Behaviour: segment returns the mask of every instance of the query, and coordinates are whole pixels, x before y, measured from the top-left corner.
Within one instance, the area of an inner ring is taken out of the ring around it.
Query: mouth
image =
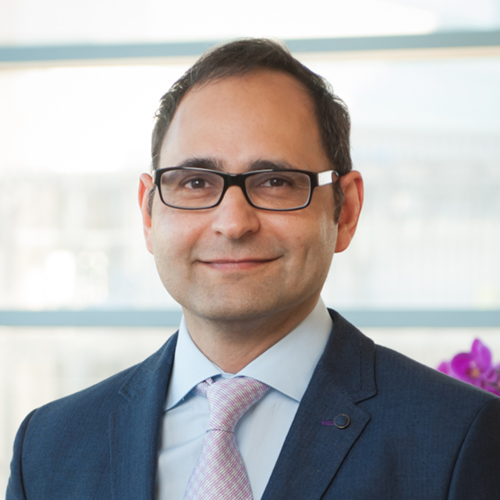
[[[249,257],[250,258],[234,259],[229,259],[219,258],[212,260],[203,260],[197,261],[201,264],[216,270],[225,271],[241,271],[255,269],[278,260],[278,258],[270,258],[266,259]]]

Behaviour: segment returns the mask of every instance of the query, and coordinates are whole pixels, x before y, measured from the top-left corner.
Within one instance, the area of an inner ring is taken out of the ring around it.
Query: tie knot
[[[239,420],[256,402],[262,398],[269,388],[266,384],[254,379],[246,377],[236,377],[228,379],[223,379],[213,382],[211,378],[199,384],[196,389],[198,393],[202,393],[206,395],[208,401],[210,414],[208,426],[207,430],[221,430],[229,432],[233,432],[236,425]]]

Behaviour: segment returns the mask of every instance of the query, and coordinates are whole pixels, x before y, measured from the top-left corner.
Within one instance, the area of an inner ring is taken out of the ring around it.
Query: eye
[[[218,185],[218,178],[208,173],[190,172],[181,172],[184,174],[180,180],[179,184],[179,188],[190,190],[204,190],[208,189],[213,188]]]
[[[293,180],[283,175],[277,175],[273,174],[264,176],[259,179],[259,186],[265,188],[280,188],[289,187],[293,186]]]
[[[208,187],[208,183],[206,179],[202,178],[193,178],[184,181],[183,186],[184,187],[188,189],[203,189],[207,187]]]
[[[288,180],[281,178],[274,177],[267,180],[264,184],[268,185],[270,187],[282,187],[286,185],[290,185],[290,183]]]
[[[210,192],[220,190],[223,183],[222,178],[212,173],[201,170],[177,168],[165,171],[161,179],[161,186],[164,193],[169,192],[184,193],[184,196],[194,196],[205,195]]]

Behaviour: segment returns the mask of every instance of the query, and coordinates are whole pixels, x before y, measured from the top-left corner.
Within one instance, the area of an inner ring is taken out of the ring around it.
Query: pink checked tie
[[[253,500],[252,493],[247,473],[235,440],[234,429],[239,419],[268,391],[268,386],[254,379],[243,377],[236,377],[229,379],[223,379],[214,383],[212,379],[208,379],[196,386],[196,392],[207,397],[209,406],[210,416],[201,454],[191,476],[183,500]]]

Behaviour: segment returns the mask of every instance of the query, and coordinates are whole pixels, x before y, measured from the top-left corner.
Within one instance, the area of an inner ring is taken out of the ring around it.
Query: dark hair
[[[323,147],[334,169],[342,176],[349,172],[352,168],[350,153],[350,120],[347,108],[343,101],[335,95],[329,83],[324,79],[307,68],[291,55],[288,49],[279,43],[268,39],[241,39],[210,49],[179,79],[161,99],[152,135],[152,168],[157,170],[163,139],[183,96],[195,85],[232,76],[240,76],[261,69],[267,69],[286,73],[297,79],[303,86],[313,101],[318,122]],[[335,219],[339,218],[343,200],[342,191],[338,183],[334,183],[336,202]],[[150,206],[152,201],[153,189],[150,195]]]

